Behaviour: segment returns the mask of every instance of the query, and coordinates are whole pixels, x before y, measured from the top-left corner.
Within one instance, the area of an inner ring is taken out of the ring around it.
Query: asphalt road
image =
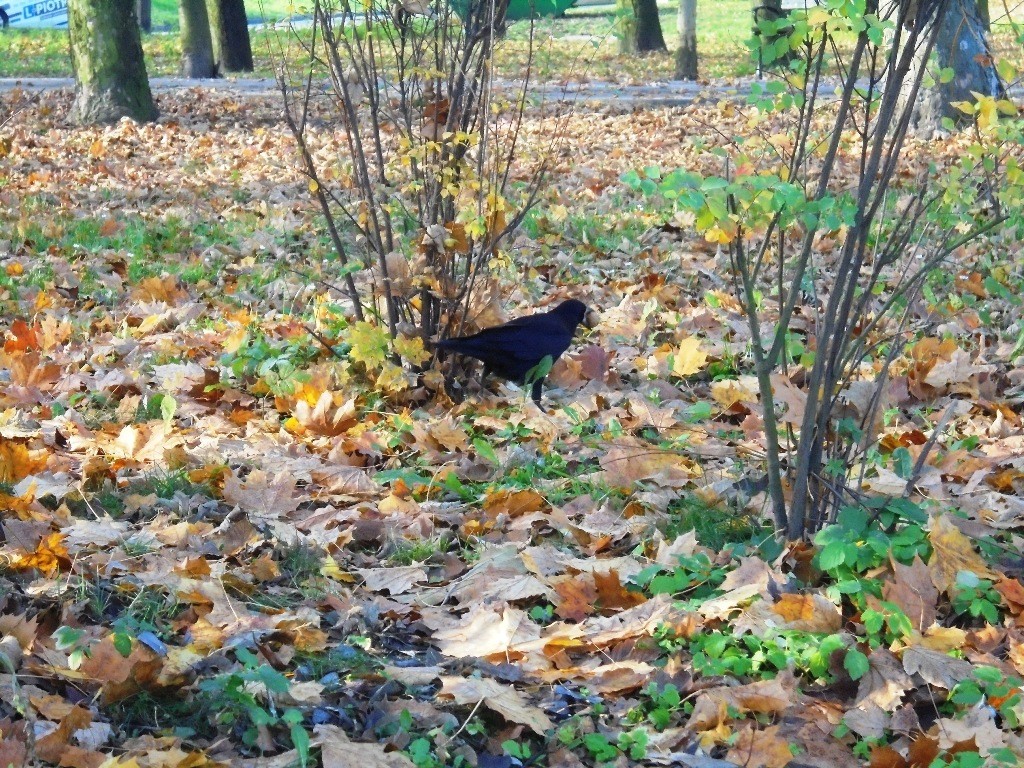
[[[682,106],[704,98],[718,99],[744,96],[748,85],[703,84],[683,81],[673,81],[639,85],[623,85],[601,82],[560,84],[538,83],[531,85],[530,91],[538,100],[561,102],[602,103],[612,105],[654,107]],[[278,93],[276,81],[268,78],[243,78],[200,80],[177,78],[150,77],[151,88],[158,93],[197,88],[246,96],[267,96]],[[71,78],[24,77],[20,78],[0,78],[0,94],[19,89],[30,92],[73,89],[75,81]],[[511,89],[518,87],[513,81],[497,84]]]

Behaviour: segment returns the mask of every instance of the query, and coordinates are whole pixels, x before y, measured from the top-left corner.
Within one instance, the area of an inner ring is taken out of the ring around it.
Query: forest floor
[[[813,545],[775,541],[763,494],[764,422],[749,359],[750,328],[736,300],[727,252],[671,207],[638,197],[622,177],[653,166],[721,177],[734,168],[735,138],[752,134],[785,145],[784,119],[729,98],[671,107],[581,105],[559,115],[530,109],[522,133],[524,158],[547,158],[550,183],[496,269],[502,289],[493,320],[536,311],[571,295],[589,302],[602,316],[557,365],[542,409],[511,384],[473,393],[459,405],[409,374],[386,384],[354,364],[339,270],[275,97],[216,88],[158,89],[159,122],[82,128],[67,122],[70,90],[6,91],[0,144],[0,514],[6,539],[0,553],[0,764],[143,765],[501,767],[536,765],[850,766],[1011,765],[1024,753],[1023,504],[1022,245],[1011,236],[968,243],[932,276],[912,308],[913,333],[897,344],[876,447],[857,459],[862,497]],[[906,183],[967,158],[974,136],[966,132],[905,147]],[[800,421],[802,354],[814,350],[812,303],[790,371],[774,380],[790,424]],[[826,232],[815,242],[819,275],[808,294],[829,293],[839,234]],[[906,498],[907,472],[935,432],[935,446]],[[841,155],[842,179],[855,180],[860,157]],[[830,130],[827,107],[815,130]],[[769,289],[763,323],[773,323]]]

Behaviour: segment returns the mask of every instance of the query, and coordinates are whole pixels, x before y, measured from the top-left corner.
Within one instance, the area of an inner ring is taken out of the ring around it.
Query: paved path
[[[567,84],[535,83],[530,89],[531,93],[540,98],[562,102],[598,102],[611,105],[654,107],[683,106],[701,98],[737,98],[744,95],[749,85],[725,85],[721,84],[703,85],[691,82],[675,81],[636,85],[622,85],[604,82],[573,83]],[[203,80],[155,77],[150,79],[151,88],[158,93],[194,88],[254,96],[267,96],[278,93],[276,81],[268,78],[242,78]],[[19,78],[0,78],[0,94],[20,88],[27,91],[45,91],[74,88],[74,80],[69,78],[23,77]],[[510,89],[517,85],[511,80],[504,83]]]
[[[548,83],[533,83],[529,91],[535,98],[557,102],[597,103],[628,108],[637,107],[650,108],[684,106],[699,100],[743,99],[755,79],[748,78],[734,83],[715,82],[703,84],[685,81],[658,82],[641,85],[624,85],[598,81],[562,84]],[[277,83],[269,78],[233,78],[200,80],[180,78],[156,77],[149,79],[154,92],[169,92],[194,88],[202,88],[215,92],[228,92],[242,96],[270,96],[278,93]],[[0,78],[0,94],[19,89],[30,91],[45,91],[74,88],[74,79],[67,78],[23,77],[19,78]],[[1017,85],[1009,88],[1009,96],[1019,103],[1024,100],[1024,86]],[[498,81],[498,87],[511,90],[521,86],[514,81]],[[820,98],[828,101],[831,97],[831,89],[824,85]]]

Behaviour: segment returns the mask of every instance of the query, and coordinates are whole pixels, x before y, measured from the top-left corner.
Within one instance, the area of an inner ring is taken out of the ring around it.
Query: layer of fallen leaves
[[[754,382],[741,369],[748,332],[716,247],[647,212],[623,210],[619,174],[645,164],[718,171],[714,147],[747,125],[748,115],[730,103],[627,114],[599,108],[562,120],[531,114],[524,132],[525,152],[548,145],[553,127],[564,134],[536,236],[514,244],[524,270],[509,294],[524,312],[547,294],[582,296],[602,311],[602,325],[553,371],[549,410],[541,410],[512,387],[477,394],[456,408],[439,393],[395,407],[367,390],[323,344],[333,341],[317,323],[345,301],[327,284],[307,279],[324,257],[320,230],[274,104],[199,91],[161,99],[161,123],[82,129],[64,123],[69,93],[36,98],[4,128],[7,149],[0,184],[2,330],[0,431],[0,765],[45,761],[68,766],[258,764],[287,765],[316,749],[324,766],[513,765],[509,741],[547,753],[547,765],[575,766],[614,759],[686,765],[706,753],[740,765],[857,765],[854,747],[878,742],[872,765],[924,766],[941,753],[1022,751],[1019,733],[988,704],[956,717],[937,705],[979,665],[1024,674],[1019,560],[984,561],[973,542],[991,534],[1015,548],[1023,521],[1019,371],[1007,361],[1017,339],[990,319],[1011,314],[993,286],[1014,286],[1014,253],[999,254],[1000,269],[981,272],[990,254],[964,250],[949,301],[920,309],[943,320],[937,336],[920,339],[897,361],[878,437],[886,452],[904,448],[914,460],[940,422],[947,432],[916,478],[916,492],[937,502],[928,529],[931,559],[876,568],[883,595],[914,621],[909,641],[869,647],[860,617],[816,576],[803,546],[770,558],[704,546],[677,525],[680,498],[696,498],[709,516],[732,503],[757,518],[763,499],[751,477],[762,457],[762,419]],[[713,634],[768,639],[786,630],[839,636],[868,661],[856,680],[835,656],[829,686],[794,668],[762,674],[701,674],[687,643]],[[687,602],[636,588],[647,569],[674,569],[682,558],[697,558],[723,577],[706,599]],[[950,609],[951,591],[962,571],[995,583],[1000,621],[963,623]],[[651,682],[682,697],[668,728],[643,725]],[[880,465],[864,468],[863,493],[901,495],[907,480]],[[801,382],[779,375],[775,395],[795,424],[802,406]],[[958,155],[961,143],[910,146],[912,162]],[[984,314],[952,300],[967,294],[987,302]],[[850,387],[850,412],[864,412],[866,393]],[[710,366],[740,374],[711,380]],[[590,215],[600,228],[572,222]]]

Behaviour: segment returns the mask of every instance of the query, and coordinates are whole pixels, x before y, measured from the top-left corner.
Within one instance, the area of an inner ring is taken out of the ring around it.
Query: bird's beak
[[[600,314],[595,308],[588,308],[584,318],[583,324],[586,328],[591,329],[595,328],[600,322]]]

